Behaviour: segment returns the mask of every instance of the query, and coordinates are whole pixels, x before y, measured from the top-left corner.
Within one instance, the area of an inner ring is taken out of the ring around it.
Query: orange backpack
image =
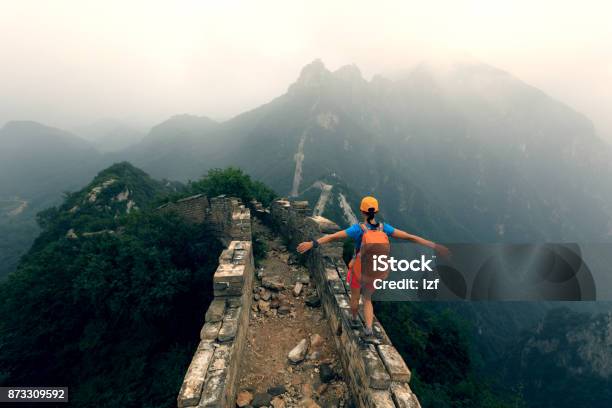
[[[388,275],[388,271],[382,272],[374,271],[373,265],[373,261],[375,257],[384,255],[389,256],[390,252],[390,242],[388,236],[384,231],[382,222],[379,224],[378,228],[373,230],[368,228],[365,224],[361,223],[360,226],[363,231],[363,233],[359,255],[361,259],[361,267],[362,277],[372,279],[385,279]]]

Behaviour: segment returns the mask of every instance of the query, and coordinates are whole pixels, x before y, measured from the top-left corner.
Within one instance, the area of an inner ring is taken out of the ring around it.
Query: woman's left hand
[[[308,242],[303,242],[298,245],[297,247],[297,251],[301,254],[302,254],[312,249],[313,245],[312,241],[306,241]]]

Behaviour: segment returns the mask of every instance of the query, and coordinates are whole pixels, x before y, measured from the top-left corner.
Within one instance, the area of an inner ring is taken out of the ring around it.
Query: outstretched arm
[[[323,245],[330,242],[337,240],[346,238],[347,236],[346,232],[343,230],[337,232],[333,234],[324,235],[324,236],[317,239],[316,241],[319,245]],[[302,254],[312,249],[313,245],[313,241],[307,241],[299,244],[297,248],[297,251]]]
[[[437,253],[442,256],[446,258],[450,256],[450,251],[444,246],[433,242],[421,237],[407,233],[407,232],[397,229],[396,228],[391,236],[395,238],[410,241],[423,246],[433,249]]]

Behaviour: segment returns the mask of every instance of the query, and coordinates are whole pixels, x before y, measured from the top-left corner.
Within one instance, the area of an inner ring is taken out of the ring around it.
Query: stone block
[[[403,382],[410,382],[411,373],[401,356],[394,346],[390,345],[378,345],[377,348],[379,354],[390,376],[392,381]]]
[[[328,281],[328,286],[331,293],[338,294],[344,294],[348,293],[343,283],[339,280],[335,281]]]
[[[226,369],[229,367],[229,363],[232,347],[231,345],[217,345],[214,349],[213,357],[208,369],[209,373],[213,373],[216,371],[221,371]]]
[[[223,319],[226,305],[225,299],[214,299],[209,306],[205,316],[205,322],[218,322]]]
[[[246,267],[245,265],[224,264],[218,267],[213,279],[213,288],[215,297],[241,296],[244,283],[244,275]]]
[[[368,382],[368,386],[371,388],[385,390],[389,388],[391,381],[390,377],[386,370],[384,365],[375,349],[373,345],[369,345],[365,350],[362,350],[362,357],[364,362],[365,370]]]
[[[340,278],[336,269],[331,267],[325,267],[325,278],[328,282],[339,281],[340,281]]]
[[[222,322],[218,321],[220,322],[208,322],[204,324],[201,330],[200,335],[200,339],[203,340],[214,340],[216,339],[220,329],[222,325]]]
[[[337,307],[340,309],[350,309],[350,305],[348,296],[345,294],[335,294],[334,296],[336,301]]]
[[[179,408],[194,406],[199,402],[210,362],[211,362],[214,351],[212,349],[206,350],[202,350],[198,349],[195,353],[187,372],[177,398],[177,404]]]
[[[199,343],[197,349],[198,350],[214,350],[216,346],[216,344],[215,340],[211,339],[202,339]]]
[[[197,406],[204,408],[219,408],[224,407],[224,399],[227,374],[227,370],[222,370],[208,375],[202,392],[202,396]]]
[[[242,283],[244,278],[244,272],[245,268],[244,264],[225,263],[220,265],[219,265],[214,275],[214,283],[222,282],[237,283]]]
[[[370,407],[383,408],[396,408],[394,403],[392,399],[391,393],[388,391],[375,390],[371,390],[369,394],[368,402]]]
[[[321,233],[326,234],[333,233],[339,231],[340,229],[338,225],[332,221],[324,217],[320,216],[313,216],[308,218],[313,221]]]
[[[218,334],[218,340],[220,343],[224,343],[228,342],[233,341],[236,335],[238,328],[238,321],[224,321]]]
[[[227,297],[227,307],[230,308],[236,308],[241,306],[242,302],[242,301],[241,297],[237,296]]]
[[[235,338],[238,329],[239,319],[241,308],[228,308],[225,315],[223,319],[222,325],[219,331],[218,336],[218,341],[222,343],[231,341]]]
[[[410,388],[407,383],[392,383],[391,388],[391,392],[393,400],[397,408],[422,408],[417,398]]]

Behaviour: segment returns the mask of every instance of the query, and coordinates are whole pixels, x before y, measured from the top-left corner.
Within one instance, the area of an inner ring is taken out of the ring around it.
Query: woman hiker
[[[372,329],[373,319],[373,307],[371,297],[374,291],[373,277],[363,276],[368,273],[362,274],[362,269],[360,252],[364,235],[375,231],[379,231],[377,238],[369,239],[373,242],[382,242],[386,240],[388,249],[388,237],[410,241],[432,249],[441,256],[448,257],[450,253],[448,249],[443,246],[415,235],[412,235],[393,227],[389,224],[376,222],[375,217],[379,209],[378,201],[374,197],[368,196],[362,199],[360,207],[364,219],[363,223],[354,224],[345,230],[326,235],[318,239],[300,243],[297,248],[298,252],[302,254],[312,249],[336,240],[342,240],[349,237],[355,241],[355,254],[349,263],[348,281],[351,289],[350,302],[353,324],[358,322],[359,297],[363,294],[365,326],[362,338],[366,342],[377,341]],[[387,234],[381,239],[382,233]],[[375,233],[367,237],[374,237]]]

